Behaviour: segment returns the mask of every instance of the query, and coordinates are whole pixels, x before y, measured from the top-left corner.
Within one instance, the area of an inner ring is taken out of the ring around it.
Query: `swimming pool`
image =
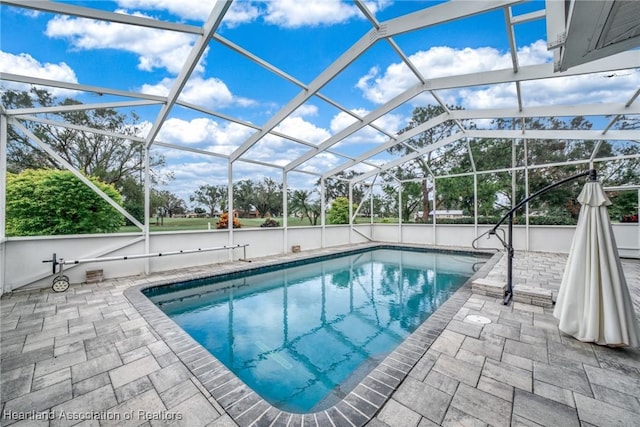
[[[332,407],[343,398],[461,286],[473,274],[475,265],[488,257],[482,254],[429,251],[405,248],[386,247],[364,251],[353,251],[345,254],[241,273],[225,275],[145,290],[145,294],[171,318],[265,400],[282,410],[295,413],[316,412]]]

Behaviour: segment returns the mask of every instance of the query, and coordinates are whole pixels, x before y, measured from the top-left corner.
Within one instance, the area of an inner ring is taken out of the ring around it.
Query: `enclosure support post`
[[[0,296],[4,293],[5,284],[6,260],[6,243],[5,245],[6,237],[5,233],[6,219],[6,183],[7,161],[6,153],[7,145],[7,120],[5,114],[0,114],[0,206],[2,206],[0,209]]]
[[[373,225],[374,221],[374,199],[373,186],[375,183],[375,177],[369,193],[370,205],[370,222],[371,226]]]
[[[373,177],[373,181],[371,181],[371,185],[369,188],[369,217],[371,225],[373,225],[373,186],[376,185],[376,180],[378,179],[378,175],[377,174]],[[371,228],[371,237],[373,237],[373,228]]]
[[[4,206],[5,208],[0,209],[0,242],[4,242],[5,238],[6,212],[6,183],[7,161],[7,137],[8,133],[7,128],[7,120],[5,114],[0,114],[0,206]],[[4,273],[4,268],[2,270]]]
[[[402,183],[403,182],[399,181],[398,194],[398,237],[397,239],[400,244],[402,241]]]
[[[474,171],[473,179],[474,189],[474,234],[477,238],[478,234],[478,185],[477,172]]]
[[[321,176],[321,184],[320,188],[321,196],[321,248],[325,248],[325,242],[326,220],[326,205],[325,182],[325,178]]]
[[[512,193],[511,202],[511,208],[515,207],[515,203],[517,193],[516,170],[515,171],[516,163],[516,139],[514,138],[511,142],[511,166],[510,170],[511,180],[511,195]],[[515,129],[515,120],[512,127]]]
[[[528,156],[528,140],[525,138],[523,142],[524,152],[524,181],[525,197],[528,197],[530,193],[529,188],[529,179]],[[530,221],[529,219],[530,207],[528,203],[525,206],[525,216],[526,220],[525,225],[525,244],[526,250],[530,250]],[[515,192],[514,194],[514,201],[515,199]]]
[[[353,185],[350,181],[349,184],[349,205],[348,209],[349,215],[349,244],[352,244],[352,231],[354,223],[353,220],[353,207],[352,209],[353,201]]]
[[[233,164],[231,160],[229,160],[228,165],[228,217],[227,215],[228,223],[228,245],[231,246],[233,245],[233,224],[235,216],[234,217],[233,196]],[[233,261],[233,250],[228,252],[229,261]]]
[[[151,218],[150,208],[150,148],[145,145],[144,148],[144,217],[144,253],[150,253],[150,216]],[[144,269],[147,276],[150,272],[150,259],[144,259]]]
[[[435,175],[432,175],[433,181],[433,199],[431,213],[432,211],[432,229],[433,233],[432,242],[433,245],[437,245],[437,229],[436,220],[437,198],[437,190],[436,179]]]
[[[283,212],[282,210],[284,232],[283,235],[283,249],[282,253],[287,253],[288,231],[288,193],[287,174],[286,170],[283,170]]]

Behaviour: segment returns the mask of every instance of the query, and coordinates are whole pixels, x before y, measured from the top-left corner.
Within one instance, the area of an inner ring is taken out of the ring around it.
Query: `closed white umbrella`
[[[553,314],[559,321],[559,329],[583,342],[593,342],[600,345],[615,346],[640,346],[640,331],[621,264],[607,209],[611,203],[598,180],[592,180],[587,183],[577,199],[582,205],[574,237]]]

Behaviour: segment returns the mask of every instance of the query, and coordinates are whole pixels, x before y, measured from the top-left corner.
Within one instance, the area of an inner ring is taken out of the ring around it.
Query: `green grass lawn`
[[[152,218],[150,222],[150,232],[173,231],[204,230],[209,230],[209,223],[212,230],[215,230],[219,218],[169,218],[165,217],[161,225],[157,222],[156,218]],[[259,228],[265,220],[264,218],[240,218],[242,228]],[[299,226],[307,226],[311,225],[308,219],[303,219],[290,217],[288,220],[288,226],[292,227]],[[140,230],[136,227],[132,226],[125,226],[120,229],[121,232],[135,232]],[[369,223],[369,218],[357,218],[357,223]],[[271,217],[283,225],[282,217]],[[390,219],[385,222],[397,222],[397,219]]]

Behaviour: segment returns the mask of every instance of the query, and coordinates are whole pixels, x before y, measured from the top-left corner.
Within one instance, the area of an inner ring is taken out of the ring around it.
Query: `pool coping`
[[[142,291],[154,287],[176,283],[175,279],[140,284],[126,289],[124,295],[147,322],[220,405],[239,426],[269,426],[306,425],[363,426],[375,416],[449,323],[471,295],[471,281],[481,277],[485,277],[502,256],[502,252],[497,252],[444,303],[411,334],[388,355],[338,403],[324,410],[302,414],[283,411],[273,406],[261,397],[157,307]],[[490,254],[489,252],[455,248],[420,245],[379,243],[337,248],[322,252],[312,251],[282,258],[278,260],[270,259],[269,266],[320,257],[322,253],[343,254],[361,249],[375,249],[381,247],[410,248],[459,253],[475,253]],[[248,264],[244,266],[234,266],[233,272],[255,270],[257,264]],[[218,275],[210,273],[192,279],[197,279]],[[218,274],[226,274],[230,271],[222,271]]]

